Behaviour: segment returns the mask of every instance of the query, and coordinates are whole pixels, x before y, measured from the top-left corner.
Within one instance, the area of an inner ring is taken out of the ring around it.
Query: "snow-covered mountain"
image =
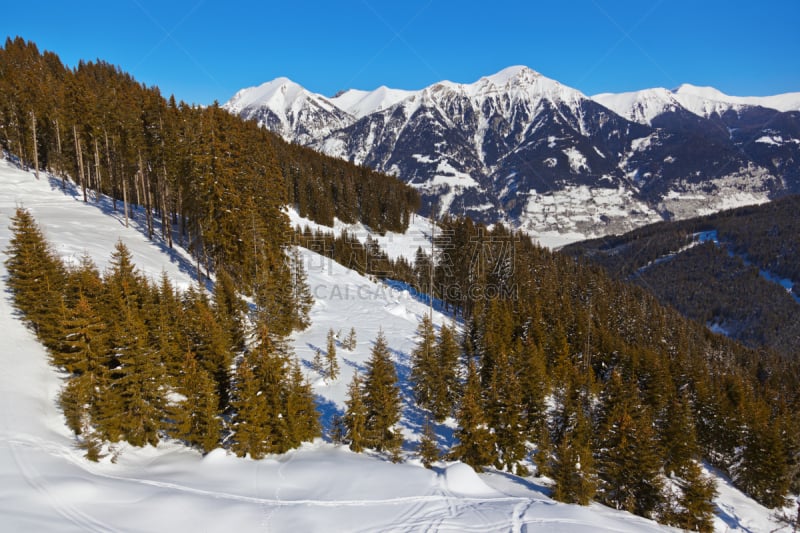
[[[246,119],[254,119],[261,125],[293,141],[303,144],[309,144],[319,137],[352,123],[353,117],[323,96],[310,92],[287,78],[279,78],[255,87],[242,89],[224,105],[227,110]]]
[[[468,85],[444,81],[414,92],[380,88],[371,92],[350,90],[328,99],[293,85],[291,105],[274,96],[274,90],[248,89],[239,92],[225,107],[245,117],[253,117],[288,140],[397,176],[418,189],[423,196],[423,211],[453,212],[486,222],[505,221],[539,235],[561,234],[567,240],[618,232],[665,218],[680,218],[736,205],[762,202],[788,192],[800,192],[800,92],[768,97],[730,97],[714,89],[684,85],[675,90],[657,89],[590,97],[523,66],[513,66]],[[287,80],[277,80],[262,87],[286,84]]]

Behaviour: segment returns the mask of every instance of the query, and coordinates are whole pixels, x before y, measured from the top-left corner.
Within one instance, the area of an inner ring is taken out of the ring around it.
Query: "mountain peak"
[[[506,86],[514,82],[520,82],[531,81],[536,78],[542,77],[542,75],[526,66],[520,65],[516,65],[505,68],[494,74],[483,78],[498,86]]]
[[[225,104],[226,108],[234,112],[239,112],[254,105],[259,105],[267,103],[278,103],[280,100],[280,107],[290,107],[293,102],[298,99],[309,94],[302,86],[285,77],[279,77],[260,85],[243,89],[237,92],[229,102]]]

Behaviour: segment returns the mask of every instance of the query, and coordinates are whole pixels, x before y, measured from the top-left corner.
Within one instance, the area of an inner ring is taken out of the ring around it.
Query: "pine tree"
[[[401,409],[399,390],[397,386],[397,375],[384,334],[380,331],[377,337],[369,359],[366,364],[367,370],[364,382],[364,403],[366,407],[366,446],[381,451],[386,451],[395,454],[402,444],[402,436],[396,426],[400,419]]]
[[[787,459],[783,442],[780,436],[781,424],[769,419],[766,415],[766,408],[754,409],[741,447],[738,464],[733,473],[734,480],[749,495],[764,506],[771,508],[779,508],[786,505],[790,479]]]
[[[265,452],[270,453],[283,453],[292,447],[289,442],[285,403],[288,389],[291,383],[288,349],[283,338],[273,337],[264,324],[259,329],[257,346],[252,351],[253,370],[259,382],[259,393],[263,398],[264,418],[263,427],[266,437]]]
[[[521,464],[527,453],[525,443],[527,439],[527,424],[524,417],[521,387],[510,358],[506,355],[501,353],[496,356],[488,391],[488,402],[489,424],[495,431],[495,438],[498,455],[496,465],[518,475],[528,475],[527,469]]]
[[[641,401],[637,386],[625,381],[618,372],[613,372],[603,394],[601,421],[598,436],[597,468],[600,479],[600,495],[603,502],[612,507],[648,517],[652,516],[664,502],[658,442],[653,428],[652,419]]]
[[[295,361],[292,365],[290,378],[285,397],[285,406],[284,415],[286,420],[287,448],[294,448],[305,442],[312,440],[320,435],[320,427],[312,390],[310,385],[303,376],[299,364]]]
[[[323,362],[321,349],[317,348],[314,351],[314,356],[312,362],[312,369],[316,372],[324,376],[326,371]]]
[[[267,453],[269,437],[266,420],[268,413],[265,395],[261,394],[261,384],[255,373],[252,354],[246,354],[236,369],[232,399],[231,403],[234,413],[232,424],[233,434],[231,448],[239,457],[249,456],[254,459],[260,459]]]
[[[228,326],[218,321],[218,314],[211,304],[203,288],[198,283],[198,287],[191,287],[184,296],[184,305],[185,309],[183,322],[184,334],[190,343],[200,365],[215,380],[219,402],[219,409],[224,410],[229,402],[230,370],[233,355],[231,351],[233,343],[229,336],[234,321],[228,322]]]
[[[470,359],[467,365],[467,374],[458,410],[457,417],[459,426],[454,435],[458,441],[451,451],[450,457],[455,460],[459,460],[471,466],[477,471],[481,472],[483,467],[494,463],[496,458],[494,434],[490,430],[483,410],[480,377],[474,361]]]
[[[436,421],[443,421],[446,417],[451,415],[457,398],[458,385],[458,365],[460,350],[453,327],[443,323],[435,349],[436,369],[436,379],[432,404],[432,413]]]
[[[354,351],[357,345],[357,340],[355,328],[351,327],[350,331],[345,339],[343,343],[343,348],[349,351]]]
[[[554,481],[553,498],[566,503],[576,503],[580,505],[588,505],[595,495],[597,483],[591,444],[591,425],[581,408],[577,407],[571,413],[569,422],[554,450],[555,455],[551,469]]]
[[[299,250],[296,246],[291,249],[290,256],[290,267],[292,275],[292,306],[294,314],[294,320],[293,329],[298,330],[305,330],[310,324],[309,314],[314,302],[312,295],[308,286],[307,275],[303,266],[302,256],[300,254]]]
[[[63,298],[66,273],[62,263],[50,248],[38,226],[28,211],[22,208],[17,208],[11,224],[12,235],[6,252],[8,256],[6,263],[8,274],[8,286],[14,295],[15,304],[31,324],[40,340],[48,347],[57,347],[60,334],[58,326],[64,310]]]
[[[219,402],[216,389],[216,384],[211,376],[198,363],[195,356],[191,351],[186,351],[183,369],[180,379],[180,385],[177,390],[184,397],[177,406],[172,406],[173,417],[175,421],[173,435],[178,438],[186,441],[189,445],[196,446],[204,453],[208,452],[217,447],[220,441],[221,431],[220,413],[218,409]]]
[[[346,409],[343,420],[346,431],[345,437],[349,444],[350,449],[356,453],[360,453],[368,443],[367,430],[367,407],[364,401],[364,394],[362,382],[359,375],[356,371],[348,387],[348,394],[346,402]]]
[[[239,295],[233,280],[226,270],[222,269],[217,274],[213,297],[213,311],[216,321],[225,332],[230,344],[229,350],[236,352],[243,350],[245,342],[245,328],[244,321],[247,310],[247,305]]]
[[[61,341],[57,344],[58,348],[51,350],[51,361],[55,366],[65,369],[68,373],[80,375],[87,373],[95,376],[99,371],[99,367],[108,364],[107,352],[108,348],[108,326],[103,318],[86,297],[80,295],[74,307],[66,311],[60,322],[59,328],[61,337]]]
[[[678,481],[678,486],[681,492],[675,507],[667,515],[667,523],[685,530],[709,533],[714,532],[714,515],[715,507],[713,500],[717,494],[714,480],[703,475],[701,468],[696,462],[691,461],[683,469],[682,477]]]
[[[436,362],[435,344],[436,340],[431,317],[425,314],[417,329],[417,335],[421,338],[411,355],[411,372],[410,376],[417,404],[428,411],[432,411],[437,386],[436,381],[438,370]]]
[[[161,363],[158,359],[158,354],[148,347],[146,327],[137,310],[122,305],[122,317],[111,330],[111,337],[115,352],[116,367],[110,373],[109,392],[105,397],[105,409],[102,416],[104,428],[109,439],[113,441],[123,439],[135,446],[156,445],[159,440],[159,432],[162,428],[162,418],[164,411],[164,399],[162,390],[165,380]]]
[[[423,465],[427,468],[430,468],[432,464],[440,459],[441,452],[440,451],[436,441],[436,435],[430,422],[430,420],[426,420],[421,438],[417,450]]]
[[[336,337],[332,328],[327,332],[326,349],[326,355],[327,371],[329,379],[334,380],[338,378],[339,368],[336,355]]]
[[[664,471],[669,475],[673,473],[679,476],[684,476],[684,469],[694,464],[694,460],[699,453],[691,409],[686,399],[680,395],[674,395],[670,402],[667,412],[666,425],[660,439],[662,448],[664,452]]]

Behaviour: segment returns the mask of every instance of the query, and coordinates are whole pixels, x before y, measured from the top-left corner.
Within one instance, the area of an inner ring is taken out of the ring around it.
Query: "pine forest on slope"
[[[775,350],[790,358],[796,358],[800,345],[800,223],[797,215],[800,197],[790,196],[763,205],[738,208],[703,217],[676,222],[663,222],[641,228],[624,235],[576,243],[563,248],[564,253],[584,257],[604,267],[613,277],[630,280],[652,291],[664,303],[673,306],[684,314],[750,346]]]

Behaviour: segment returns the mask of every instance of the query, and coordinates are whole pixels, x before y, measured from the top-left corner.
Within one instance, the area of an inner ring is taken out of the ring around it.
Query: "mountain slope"
[[[383,87],[371,92],[350,90],[326,101],[350,117],[343,120],[337,113],[305,113],[314,118],[308,124],[295,120],[289,129],[261,122],[290,140],[314,147],[322,152],[398,176],[421,192],[423,214],[435,210],[470,216],[484,222],[506,221],[535,235],[570,234],[576,236],[618,233],[665,218],[681,218],[730,206],[762,202],[789,192],[800,192],[800,92],[761,98],[732,97],[711,89],[685,85],[674,91],[655,89],[629,93],[586,96],[528,68],[516,65],[467,85],[444,81],[417,91],[399,91]],[[275,103],[250,92],[248,112],[241,112],[234,100],[225,106],[244,115],[280,113]]]
[[[567,245],[565,252],[586,257],[603,266],[616,277],[631,280],[648,288],[664,302],[674,306],[685,315],[708,325],[711,329],[741,341],[750,346],[775,350],[793,359],[800,348],[800,227],[796,214],[800,197],[791,196],[767,204],[742,208],[678,222],[665,222],[641,228],[625,235]]]
[[[97,465],[84,459],[54,402],[62,379],[47,363],[47,354],[17,317],[5,288],[6,268],[0,264],[0,317],[6,348],[0,352],[4,372],[0,376],[0,512],[8,531],[151,531],[306,530],[415,531],[421,529],[500,531],[518,530],[537,531],[670,531],[649,521],[595,504],[585,507],[555,503],[545,495],[538,482],[493,472],[479,476],[460,464],[446,464],[433,471],[421,468],[415,461],[399,465],[321,442],[259,461],[238,459],[218,449],[204,457],[178,443],[162,442],[158,448],[116,447],[116,463],[108,456]],[[62,258],[88,253],[102,268],[116,240],[122,238],[145,275],[158,276],[162,268],[181,286],[192,283],[191,264],[184,263],[185,252],[165,255],[165,248],[147,240],[136,227],[125,228],[107,205],[82,204],[76,190],[64,194],[56,184],[0,162],[0,248],[5,249],[9,241],[8,218],[19,204],[31,209]],[[355,351],[344,355],[343,371],[349,375],[365,361],[370,348],[369,336],[383,324],[391,345],[398,347],[398,363],[405,361],[423,305],[401,291],[394,292],[310,252],[305,252],[310,284],[318,302],[312,311],[313,329],[294,337],[295,350],[304,360],[314,345],[319,346],[329,325],[340,323],[343,313],[357,323],[360,342]],[[766,531],[781,527],[770,520],[770,511],[745,498],[720,477],[716,531]],[[336,383],[316,382],[322,416],[341,406],[343,393]],[[403,431],[412,439],[418,430],[417,421],[407,417]],[[350,286],[350,300],[343,301]]]

